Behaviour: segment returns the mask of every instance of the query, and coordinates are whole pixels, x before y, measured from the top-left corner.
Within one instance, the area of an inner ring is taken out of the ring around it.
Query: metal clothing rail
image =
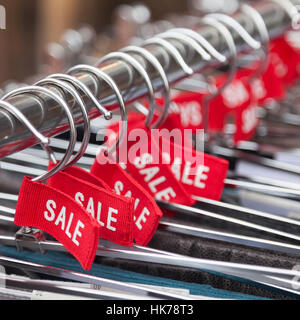
[[[7,100],[20,110],[38,129],[41,133],[45,133],[51,137],[68,130],[67,120],[60,106],[49,97],[41,95],[24,94]],[[21,123],[14,119],[4,111],[0,111],[0,159],[10,154],[20,151],[37,143],[32,137],[30,133]],[[137,100],[147,94],[147,88],[139,75],[124,62],[120,61],[113,61],[100,69],[114,79],[119,88],[128,93],[126,102]],[[279,5],[271,1],[260,1],[253,6],[259,11],[269,31],[271,39],[282,34],[291,27],[291,19],[285,10]],[[95,93],[107,110],[114,111],[118,109],[117,100],[112,90],[105,82],[100,79],[98,84],[95,78],[88,74],[77,74],[76,77]],[[220,64],[214,59],[208,62],[201,59],[188,44],[182,42],[173,38],[171,41],[181,53],[187,64],[198,73],[207,68],[217,67]],[[230,55],[223,39],[219,35],[217,30],[210,26],[204,26],[195,30],[204,37],[220,52],[226,56]],[[186,77],[186,75],[170,56],[170,62],[168,68],[164,68],[171,85]],[[233,16],[255,39],[259,37],[255,26],[252,20],[243,13],[238,13]],[[161,89],[163,85],[161,79],[148,62],[139,56],[136,56],[146,68],[153,85],[154,90],[157,91]],[[164,66],[166,66],[166,51],[161,47],[153,45],[146,47],[160,62]],[[235,40],[238,53],[249,49],[234,29],[230,29]],[[91,119],[95,118],[100,116],[98,110],[87,100],[88,113]],[[74,107],[73,112],[76,119],[80,119],[81,115],[79,108]],[[299,0],[290,0],[294,5],[300,4]],[[72,103],[71,96],[66,96],[68,102]],[[52,87],[51,90],[57,90]]]

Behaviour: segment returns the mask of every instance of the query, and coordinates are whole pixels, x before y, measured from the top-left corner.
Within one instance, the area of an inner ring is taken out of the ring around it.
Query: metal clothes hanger
[[[194,73],[192,69],[192,68],[187,65],[179,51],[176,47],[166,40],[162,38],[153,37],[144,41],[142,44],[144,46],[152,45],[156,45],[164,49],[162,52],[163,52],[167,51],[174,60],[182,69],[187,75],[191,75]],[[168,55],[166,55],[165,64],[165,69],[168,69],[169,65],[169,60]]]
[[[269,58],[269,47],[270,39],[268,31],[264,21],[261,16],[256,9],[246,4],[242,4],[240,7],[240,11],[250,17],[256,27],[257,31],[258,31],[262,46],[261,51],[262,55],[261,56],[261,61],[255,73],[250,76],[249,82],[253,82],[262,75],[268,66],[269,61],[268,56]],[[268,136],[272,135],[272,129],[266,128],[263,130],[258,130],[257,133],[259,135],[261,131],[267,131]],[[287,131],[286,128],[282,128],[281,131],[282,133],[289,134],[290,130]],[[264,113],[263,119],[268,122],[268,118],[264,119],[269,113],[268,111]],[[260,153],[261,146],[257,144],[257,152]],[[248,146],[244,144],[242,149],[246,151]],[[253,144],[251,150],[253,152]]]
[[[124,259],[136,261],[165,264],[222,273],[229,276],[235,276],[241,279],[247,279],[254,283],[262,284],[268,288],[277,288],[286,294],[289,293],[298,296],[299,290],[292,290],[295,277],[300,275],[299,271],[253,265],[227,262],[212,260],[193,258],[160,250],[142,248],[138,250],[131,250],[105,247],[99,246],[97,252],[97,256]],[[46,269],[42,266],[34,263],[21,261],[11,258],[0,256],[0,261],[3,265],[14,266],[21,265],[23,269],[25,268],[31,271],[65,278],[70,280],[83,281],[88,283],[101,284],[109,286],[107,283],[103,283],[98,277],[92,277],[88,275],[83,276],[76,272],[65,271],[60,269],[51,267]],[[40,244],[44,250],[65,251],[65,248],[59,243],[55,241],[42,241]],[[7,236],[0,236],[0,243],[10,246],[14,246],[14,238]],[[25,241],[24,246],[26,248],[33,249],[37,248],[37,243]]]
[[[118,137],[113,145],[107,150],[105,152],[107,156],[115,152],[119,147],[123,141],[125,137],[127,130],[127,114],[124,100],[121,93],[113,79],[108,75],[102,71],[95,67],[87,65],[78,65],[68,70],[68,74],[84,71],[93,75],[97,78],[97,84],[100,79],[106,82],[113,90],[117,98],[120,107],[121,121],[121,129]]]
[[[21,93],[34,92],[42,93],[46,94],[60,104],[65,112],[69,122],[70,128],[72,134],[70,138],[69,146],[62,160],[58,163],[56,162],[55,157],[52,151],[49,147],[49,139],[47,138],[37,131],[27,118],[15,107],[7,102],[3,100],[0,101],[0,106],[8,112],[9,112],[18,119],[21,123],[25,125],[28,129],[39,141],[49,157],[56,165],[50,170],[36,177],[32,178],[32,181],[39,182],[43,182],[63,168],[68,162],[72,155],[77,137],[77,133],[75,128],[75,124],[72,113],[69,108],[65,101],[59,96],[55,94],[48,89],[38,86],[30,86],[25,88],[17,89],[4,97],[7,98],[12,96],[16,96]],[[16,239],[24,239],[22,238],[34,239],[35,241],[39,241],[44,238],[44,234],[41,230],[27,226],[28,227],[22,227],[16,234]]]
[[[27,119],[18,109],[4,100],[11,97],[30,92],[31,93],[33,92],[42,93],[50,97],[60,105],[61,105],[67,117],[70,126],[70,130],[72,133],[68,147],[64,157],[54,168],[47,172],[39,176],[34,178],[34,181],[44,181],[57,172],[67,163],[72,155],[74,148],[77,136],[74,119],[72,113],[64,100],[60,96],[45,88],[37,86],[29,86],[23,88],[17,89],[4,96],[0,102],[3,103],[4,107],[6,111],[10,112],[29,129],[34,136],[38,139],[45,150],[47,154],[51,160],[55,161],[54,155],[49,147],[49,139],[45,137],[35,129],[31,123]]]
[[[228,48],[230,52],[230,63],[227,77],[223,85],[218,88],[212,87],[211,83],[208,87],[210,94],[206,95],[203,102],[203,122],[204,134],[209,131],[208,127],[210,107],[209,105],[210,101],[221,94],[233,80],[237,70],[237,52],[235,44],[232,36],[226,26],[221,23],[216,19],[208,16],[204,16],[201,20],[201,24],[205,24],[216,28],[225,41]],[[212,134],[207,135],[209,136],[205,135],[205,139],[210,142],[212,142]]]
[[[203,60],[209,61],[211,60],[211,56],[205,51],[201,45],[199,45],[199,41],[195,41],[190,35],[187,35],[179,31],[175,31],[173,29],[164,32],[155,36],[157,38],[169,39],[174,39],[178,41],[178,40],[184,43],[189,46],[192,46],[193,50],[195,50]]]
[[[185,28],[175,28],[171,31],[179,32],[186,35],[190,37],[196,41],[214,58],[218,61],[224,63],[226,63],[227,59],[224,55],[217,51],[204,37],[195,31],[191,29]]]
[[[171,29],[177,32],[179,32],[191,37],[192,38],[196,41],[214,58],[219,62],[223,63],[227,63],[227,58],[222,54],[219,53],[205,38],[195,31],[187,28],[180,28],[176,27],[178,28]],[[189,78],[188,78],[186,79],[175,86],[176,91],[177,90],[184,91],[194,91],[198,92],[200,88],[204,90],[210,90],[212,91],[216,88],[210,88],[212,87],[199,79]],[[216,19],[215,21],[218,23]]]
[[[213,19],[229,27],[237,32],[241,38],[245,41],[248,46],[255,50],[261,49],[261,44],[257,41],[247,32],[245,28],[233,18],[224,14],[220,14],[216,13],[217,14],[209,14],[203,18],[206,19]],[[208,110],[209,106],[208,104],[211,99],[218,96],[225,90],[232,80],[237,70],[237,62],[236,49],[233,50],[232,41],[232,35],[230,40],[231,44],[231,52],[234,53],[233,60],[234,58],[233,65],[231,68],[230,76],[220,90],[218,90],[216,94],[211,95],[205,102],[205,110]],[[205,129],[208,129],[208,115],[206,114],[204,126],[205,126]],[[212,20],[208,20],[209,23],[212,24]],[[228,33],[225,38],[229,39]],[[223,29],[223,36],[225,36]],[[220,25],[218,28],[220,31]],[[228,40],[227,40],[227,44],[229,44]]]
[[[241,37],[251,48],[256,50],[261,48],[261,44],[250,35],[242,25],[233,18],[232,17],[225,14],[217,13],[212,13],[207,15],[207,17],[215,18],[217,20],[225,24],[237,32]]]
[[[3,256],[0,256],[0,264],[6,267],[12,267],[32,272],[33,273],[64,279],[97,285],[104,286],[108,288],[115,289],[122,291],[125,293],[132,293],[138,295],[146,296],[155,298],[166,299],[187,300],[188,298],[184,296],[147,287],[143,287],[142,285],[125,283],[121,281],[112,280],[100,277],[73,271],[71,270],[63,269],[46,265],[44,265]],[[79,294],[84,294],[83,290],[76,289],[81,293]],[[30,280],[29,284],[34,284],[34,280]],[[47,285],[47,282],[42,282],[41,285]],[[51,290],[50,285],[48,285],[46,289]],[[60,287],[59,287],[54,291],[57,292]],[[118,295],[115,295],[114,298],[118,298]],[[122,297],[129,298],[127,295]],[[63,252],[66,250],[58,250]],[[67,290],[63,286],[62,289]],[[114,296],[110,295],[111,299]],[[75,288],[72,289],[75,291]],[[40,282],[41,280],[37,281]]]
[[[193,45],[195,51],[199,53],[202,58],[203,56],[203,49],[199,51],[199,46],[194,47],[195,42],[202,43],[204,42],[200,36],[200,40],[197,36],[197,41],[192,39],[193,41],[188,42],[190,35],[185,34],[181,31],[176,31],[169,37],[166,35],[167,31],[160,35],[146,40],[142,44],[143,46],[156,45],[162,47],[164,53],[167,52],[181,68],[188,76],[194,75],[194,71],[188,65],[184,60],[179,50],[170,42],[165,39],[179,39],[174,36],[181,32],[184,40],[184,43],[188,44],[188,43]],[[165,59],[165,69],[169,69],[169,59],[167,54],[167,59]],[[178,83],[176,89],[180,90],[183,83]],[[213,50],[213,55],[216,55],[214,51]],[[205,47],[210,48],[209,45]],[[184,47],[181,49],[185,50]],[[208,58],[207,54],[205,55]]]
[[[298,119],[296,114],[290,113],[289,110],[284,110],[277,115],[271,114],[267,112],[263,117],[267,116],[266,122],[270,118],[271,121],[275,121],[275,123],[288,124],[288,127],[284,126],[280,131],[280,135],[285,134],[291,134],[295,131],[289,126],[296,126],[296,130],[298,127],[299,122],[296,121],[300,119]],[[299,19],[300,15],[299,13],[299,9],[289,1],[274,0],[273,2],[277,3],[279,5],[284,9],[291,20],[291,24],[293,29],[298,29],[299,23]],[[294,103],[290,104],[288,100],[284,99],[285,100],[279,102],[275,102],[276,105],[287,107],[289,108],[294,106]],[[278,135],[278,128],[268,128],[268,135],[274,136]],[[247,8],[245,12],[250,14],[252,10],[254,15],[256,10],[253,7]],[[295,132],[296,136],[299,136],[300,132],[297,130]],[[260,15],[255,14],[258,16]],[[284,148],[284,143],[283,146]]]
[[[254,80],[263,74],[266,69],[268,65],[269,46],[270,40],[269,32],[263,19],[256,9],[247,4],[241,4],[240,7],[240,11],[250,17],[256,27],[257,30],[259,34],[262,52],[263,52],[263,56],[262,56],[259,68],[256,71],[250,78],[250,82]]]
[[[54,85],[66,91],[72,95],[79,106],[81,111],[84,123],[84,134],[81,145],[77,153],[62,169],[65,169],[78,161],[84,154],[89,142],[90,138],[90,122],[88,114],[84,103],[82,99],[75,89],[70,85],[67,83],[63,81],[59,80],[52,78],[54,79],[44,79],[37,82],[36,85],[40,86],[45,85]],[[54,163],[57,163],[56,159]]]
[[[163,83],[164,103],[164,105],[161,117],[152,125],[152,128],[158,128],[165,120],[168,115],[169,108],[171,99],[170,96],[170,88],[166,73],[165,72],[163,68],[158,59],[147,50],[145,48],[134,46],[129,46],[122,49],[120,50],[124,52],[137,54],[141,56],[151,64],[154,69],[155,67],[155,69],[159,75]]]
[[[131,66],[137,72],[138,72],[143,79],[146,85],[148,91],[149,97],[150,108],[151,112],[148,115],[146,122],[147,128],[150,124],[153,117],[153,113],[155,109],[155,104],[156,106],[155,99],[154,90],[152,84],[152,83],[147,73],[141,64],[135,59],[128,54],[124,52],[113,52],[103,57],[98,61],[96,65],[99,65],[109,60],[116,59],[124,62],[129,66],[127,67]],[[132,73],[131,69],[130,71],[130,75]],[[124,100],[126,100],[125,97]]]
[[[216,57],[222,61],[226,58],[220,54],[202,37],[195,32],[196,36],[192,30],[181,28],[173,28],[157,35],[154,38],[148,39],[143,44],[159,44],[166,48],[175,60],[188,75],[193,75],[194,71],[190,68],[190,70],[186,68],[187,64],[182,62],[183,59],[180,53],[174,46],[170,47],[166,45],[165,41],[161,43],[161,39],[166,40],[170,44],[169,40],[177,41],[181,42],[189,47],[192,47],[193,51],[199,55],[203,61],[211,61],[212,57]],[[180,84],[175,88],[180,91]],[[184,46],[182,50],[185,50]],[[202,48],[204,47],[207,51]],[[200,81],[200,85],[202,84]]]
[[[84,93],[89,99],[99,112],[103,115],[106,120],[110,120],[112,117],[112,113],[104,108],[98,101],[90,89],[79,80],[76,78],[70,75],[64,74],[52,74],[54,75],[49,75],[48,78],[52,79],[52,78],[64,81],[70,84]],[[54,147],[58,147],[59,145],[58,140],[56,139],[52,139],[52,146]]]
[[[300,9],[290,1],[278,0],[269,0],[276,3],[280,6],[285,10],[287,15],[290,17],[291,21],[291,25],[293,29],[297,30],[299,25],[299,13]]]
[[[300,255],[300,245],[292,244],[300,242],[300,238],[295,235],[294,238],[291,234],[266,227],[254,224],[250,222],[240,220],[238,217],[234,218],[228,216],[224,218],[224,222],[230,222],[238,225],[256,229],[258,236],[256,237],[244,235],[241,230],[239,233],[205,228],[205,224],[200,227],[198,227],[187,225],[172,219],[164,218],[160,221],[159,228],[163,230],[190,235],[193,235],[202,238],[206,238],[239,244],[262,248],[299,255]],[[3,223],[13,223],[14,209],[4,206],[0,206],[0,212],[6,214],[6,216],[0,215],[0,221]],[[192,207],[188,212],[186,206],[177,205],[177,209],[180,214],[183,215],[187,212],[195,216],[197,212],[200,216],[203,212],[206,217],[208,212],[201,209],[192,210],[194,209]],[[7,194],[0,194],[0,199],[8,200],[9,199],[13,202],[17,202],[18,196]],[[275,231],[275,240],[264,239],[264,233],[268,233],[273,234],[273,231]],[[237,210],[236,206],[224,204],[224,210]],[[216,201],[201,198],[197,199],[209,204],[215,205]],[[253,214],[261,217],[268,218],[268,214],[265,215],[261,212],[253,210]],[[217,214],[210,213],[210,216],[214,219],[220,219],[221,222],[223,217]],[[289,224],[292,221],[289,219],[282,219],[277,222]],[[169,209],[168,203],[161,203],[162,207]],[[276,237],[286,238],[285,242],[280,242]],[[293,225],[294,228],[300,228],[299,222]],[[172,206],[171,210],[175,210]],[[274,217],[269,215],[271,219]]]
[[[32,279],[28,277],[22,277],[15,275],[0,274],[0,281],[5,281],[6,286],[12,287],[15,289],[10,289],[2,287],[0,289],[0,294],[25,298],[28,298],[25,300],[32,300],[36,294],[42,294],[42,301],[45,291],[48,295],[44,299],[50,298],[56,300],[62,297],[63,298],[69,300],[88,299],[95,300],[133,300],[148,299],[143,295],[131,294],[120,291],[117,292],[105,290],[98,290],[85,287],[80,283],[63,281],[59,281],[36,279]],[[161,300],[153,296],[150,299]],[[23,289],[22,291],[18,289]]]

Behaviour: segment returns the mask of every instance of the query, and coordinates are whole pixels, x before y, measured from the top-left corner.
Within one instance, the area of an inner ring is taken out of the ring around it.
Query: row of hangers
[[[98,68],[87,65],[78,65],[64,74],[54,74],[32,86],[17,89],[2,97],[0,105],[11,117],[23,123],[43,147],[46,153],[35,147],[26,149],[20,153],[11,155],[1,161],[1,169],[32,176],[34,182],[42,182],[76,164],[87,172],[99,150],[99,146],[90,143],[91,127],[85,104],[79,93],[84,92],[107,120],[111,119],[111,113],[104,108],[93,93],[73,76],[84,72],[89,73],[98,80],[104,80],[112,87],[119,101],[122,124],[119,137],[109,149],[102,146],[100,152],[104,150],[109,154],[121,145],[127,131],[127,107],[125,107],[126,95],[122,94],[112,78]],[[159,223],[159,228],[173,232],[233,243],[240,244],[298,255],[299,250],[297,230],[299,229],[299,221],[290,218],[221,201],[193,196],[197,203],[193,206],[157,200],[159,207],[176,213],[180,216],[190,215],[197,219],[203,217],[209,218],[208,227],[194,227],[187,224],[177,223],[173,218],[163,217]],[[211,88],[205,79],[193,81],[193,86],[203,83],[212,92],[204,102],[203,110],[209,112],[209,102],[221,94],[232,81],[237,71],[238,60],[234,41],[230,31],[234,28],[251,48],[258,50],[262,47],[264,52],[259,73],[264,72],[268,54],[269,36],[259,12],[247,5],[243,5],[241,9],[253,20],[260,36],[260,41],[255,40],[239,23],[229,16],[218,14],[211,14],[202,19],[202,23],[215,27],[226,42],[231,53],[230,59],[218,52],[199,34],[189,29],[177,28],[165,32],[145,41],[144,45],[156,45],[162,47],[189,76],[195,72],[188,66],[177,49],[169,40],[174,39],[187,44],[206,61],[214,57],[221,63],[230,64],[227,79],[221,88]],[[96,256],[117,258],[208,270],[250,281],[297,297],[299,293],[296,283],[300,271],[195,258],[134,244],[131,249],[120,247],[101,240],[96,251]],[[144,48],[133,46],[129,46],[117,52],[111,53],[99,60],[97,66],[111,60],[120,60],[139,73],[146,83],[149,94],[149,109],[141,108],[142,103],[133,106],[136,110],[143,111],[146,118],[145,125],[159,128],[168,117],[171,100],[171,91],[165,71],[159,61]],[[48,138],[40,133],[17,108],[6,100],[24,93],[47,95],[58,102],[68,117],[70,132],[69,141]],[[127,292],[161,298],[184,299],[184,296],[148,289],[83,274],[1,256],[0,260],[3,265],[27,270],[31,272],[49,275],[69,280],[101,285]],[[251,178],[247,176],[242,179],[232,174],[223,182],[238,189],[253,191],[276,197],[297,201],[300,194],[300,185],[296,183],[284,183],[268,177]],[[209,135],[205,137],[205,151],[215,154],[240,159],[297,176],[299,172],[298,166],[293,166],[255,154],[224,144],[224,139],[218,140]],[[60,242],[47,240],[41,235],[41,231],[30,227],[24,227],[13,236],[0,236],[0,243],[9,246],[16,245],[20,248],[68,252]],[[161,78],[164,85],[162,92],[164,99],[163,109],[158,106],[151,81],[141,61],[136,55],[151,64]],[[65,92],[73,96],[82,113],[82,121],[84,125],[82,142],[77,142],[76,124],[70,107],[65,100]],[[13,225],[15,210],[8,206],[1,206],[0,223],[9,226]],[[75,290],[58,285],[54,286],[40,280],[36,284],[45,288],[74,294]],[[211,227],[214,223],[218,226],[223,223],[238,226],[234,233]],[[102,298],[101,294],[77,288],[77,295]],[[0,198],[15,205],[19,196],[2,193]],[[34,286],[34,281],[27,278],[27,281],[19,280],[23,285]],[[44,172],[51,160],[55,164],[51,170]],[[116,295],[105,293],[104,298],[116,298]],[[57,94],[47,88],[51,86],[57,89]],[[184,91],[190,85],[187,80],[184,85]],[[157,118],[153,126],[152,121],[155,114]],[[17,278],[12,277],[11,281],[18,282]],[[203,126],[208,130],[208,121]],[[118,295],[120,299],[130,297]],[[252,236],[247,235],[250,228]],[[180,83],[176,89],[181,90]],[[51,149],[55,147],[55,155]]]

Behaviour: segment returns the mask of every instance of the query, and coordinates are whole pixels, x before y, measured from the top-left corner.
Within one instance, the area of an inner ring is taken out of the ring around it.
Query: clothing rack
[[[7,100],[20,110],[35,126],[42,133],[46,132],[49,137],[65,132],[68,128],[67,120],[59,105],[50,98],[45,96],[41,96],[41,100],[32,95],[25,94]],[[0,158],[22,150],[37,143],[31,136],[30,132],[19,122],[3,111],[0,111]],[[100,69],[105,72],[114,79],[119,88],[126,91],[130,88],[130,94],[126,101],[127,103],[138,99],[147,94],[147,89],[141,77],[133,70],[129,70],[126,63],[119,61],[113,61]],[[269,31],[269,34],[271,39],[284,33],[291,25],[291,19],[284,9],[277,3],[270,1],[261,1],[254,5],[261,15]],[[117,101],[111,88],[103,81],[99,80],[98,91],[96,81],[90,74],[77,74],[75,76],[97,95],[107,110],[112,111],[118,110]],[[209,67],[216,67],[220,64],[214,59],[207,61],[201,60],[199,55],[193,54],[193,49],[184,44],[179,40],[170,40],[181,53],[183,58],[190,67],[198,73]],[[196,31],[208,40],[218,51],[226,56],[230,56],[225,43],[218,35],[218,31],[214,28],[209,26],[203,26]],[[166,71],[170,85],[173,84],[187,76],[174,61],[171,57],[169,67]],[[234,17],[255,39],[258,36],[254,23],[244,13],[237,13]],[[153,85],[154,90],[157,91],[162,88],[162,82],[157,74],[144,59],[138,57],[145,66]],[[165,58],[167,53],[162,47],[152,45],[146,47],[165,67],[166,63]],[[239,53],[248,49],[238,33],[231,29],[236,45],[237,50]],[[96,108],[89,102],[87,106],[90,118],[93,119],[100,115]],[[80,119],[80,109],[74,110],[74,119]],[[299,4],[298,0],[292,0],[292,4]],[[67,102],[71,102],[70,95]],[[57,123],[61,124],[57,129]]]

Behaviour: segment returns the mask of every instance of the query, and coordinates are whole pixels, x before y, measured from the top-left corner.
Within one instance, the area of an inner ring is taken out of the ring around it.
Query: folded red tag
[[[169,113],[167,118],[161,127],[171,130],[175,128],[182,129],[199,129],[203,128],[203,112],[202,107],[203,99],[206,95],[204,93],[190,92],[182,92],[172,95],[172,101],[170,105]],[[163,105],[162,99],[156,101],[158,104]]]
[[[133,141],[128,141],[128,157],[126,166],[131,175],[157,200],[167,201],[187,205],[193,205],[195,202],[186,191],[180,181],[176,179],[176,177],[172,171],[170,166],[167,162],[163,160],[161,149],[155,138],[151,133],[159,130],[148,130],[143,128],[143,133],[139,142]]]
[[[110,163],[104,155],[100,151],[91,169],[91,173],[98,177],[100,177],[118,194],[127,197],[135,199],[134,206],[134,213],[133,236],[136,243],[140,245],[147,245],[152,238],[158,226],[158,224],[162,216],[162,212],[148,192],[138,183],[117,163]]]
[[[44,184],[38,182],[34,182],[29,178],[25,176],[20,191],[15,214],[14,223],[19,226],[28,226],[38,228],[50,234],[62,244],[80,263],[85,270],[90,270],[95,257],[99,239],[100,230],[100,226],[84,208],[70,197],[62,192]]]
[[[164,142],[170,145],[170,152],[163,152],[162,155],[164,159],[171,165],[171,168],[177,179],[183,184],[184,188],[188,193],[190,195],[194,195],[210,199],[216,200],[220,199],[223,191],[225,178],[226,178],[229,164],[226,160],[197,151],[195,149],[167,141]]]
[[[123,246],[132,246],[133,242],[133,223],[134,199],[120,196],[109,190],[99,187],[97,183],[97,177],[94,177],[90,174],[81,172],[82,169],[71,167],[63,171],[58,172],[47,180],[47,185],[48,185],[69,195],[78,203],[85,208],[88,213],[98,222],[101,227],[100,238],[116,243]],[[87,180],[80,179],[76,177],[77,174]],[[74,176],[69,173],[75,174]],[[88,180],[92,183],[86,181]]]
[[[299,78],[300,72],[300,51],[296,50],[287,40],[285,35],[272,41],[270,47],[270,55],[275,68],[276,76],[281,79],[284,85],[287,86],[292,85],[295,81],[295,80]]]
[[[260,62],[250,65],[245,69],[239,69],[238,73],[239,77],[249,78],[248,82],[251,87],[251,91],[252,95],[257,102],[257,104],[261,106],[265,105],[268,101],[268,99],[282,100],[285,96],[285,89],[282,81],[277,75],[275,69],[275,65],[271,54],[268,58],[268,64],[266,69],[262,75],[258,78],[251,79],[251,76],[256,72],[260,65]]]
[[[225,124],[231,122],[235,125],[234,142],[236,144],[240,141],[252,139],[259,123],[257,115],[257,102],[252,95],[250,86],[247,82],[247,79],[242,77],[241,75],[237,75],[237,76],[218,97],[212,100],[210,104],[211,116],[219,112],[219,129],[224,130]],[[220,75],[216,80],[216,85],[219,86],[224,82],[227,76],[225,75]]]

